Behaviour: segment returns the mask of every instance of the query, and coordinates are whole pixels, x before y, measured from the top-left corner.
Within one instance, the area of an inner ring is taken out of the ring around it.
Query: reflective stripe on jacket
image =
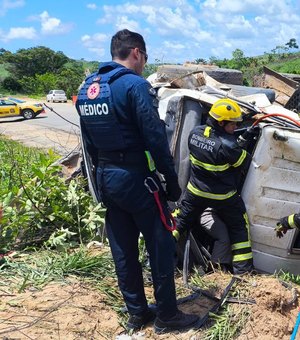
[[[248,166],[251,158],[247,152],[238,146],[234,136],[226,133],[222,129],[215,126],[204,125],[197,127],[191,131],[188,141],[190,153],[191,171],[190,181],[187,189],[197,196],[213,199],[220,200],[226,199],[232,197],[237,191],[238,183],[238,179],[242,170]]]

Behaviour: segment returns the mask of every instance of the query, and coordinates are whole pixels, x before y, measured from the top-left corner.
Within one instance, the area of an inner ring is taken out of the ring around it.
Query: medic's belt
[[[144,151],[98,151],[98,163],[102,165],[104,164],[121,165],[125,166],[128,165],[130,166],[135,165],[139,166],[143,168],[147,167],[147,161],[146,156]]]

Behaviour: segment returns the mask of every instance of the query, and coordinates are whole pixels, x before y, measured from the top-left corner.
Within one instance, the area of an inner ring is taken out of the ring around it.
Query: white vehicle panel
[[[287,270],[296,274],[300,274],[300,266],[295,266],[287,259],[300,261],[300,254],[297,254],[297,249],[293,248],[293,244],[299,230],[291,230],[282,239],[278,239],[275,234],[274,230],[276,223],[281,217],[298,212],[300,211],[300,197],[299,193],[300,187],[300,131],[283,128],[279,128],[269,125],[264,125],[261,131],[261,134],[254,153],[252,162],[248,171],[242,192],[242,196],[246,206],[249,218],[255,267],[260,270],[268,272],[274,271],[271,268]],[[273,265],[274,256],[278,258]]]

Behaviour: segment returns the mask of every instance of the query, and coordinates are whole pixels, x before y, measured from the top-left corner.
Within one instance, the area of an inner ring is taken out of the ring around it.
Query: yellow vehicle
[[[10,98],[0,98],[0,118],[13,117],[20,116],[24,118],[25,119],[32,119],[36,117],[38,115],[45,112],[44,108],[42,104],[30,101],[21,100],[21,99],[14,98],[8,97]]]

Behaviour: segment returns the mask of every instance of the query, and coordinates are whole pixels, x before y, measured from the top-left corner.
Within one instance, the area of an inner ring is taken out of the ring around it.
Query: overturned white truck
[[[300,234],[298,230],[291,230],[281,239],[277,238],[274,229],[278,220],[282,217],[300,211],[300,120],[298,114],[273,103],[274,97],[271,90],[257,90],[249,88],[250,95],[234,96],[229,84],[225,87],[202,72],[199,87],[195,86],[195,79],[199,80],[199,75],[191,74],[187,83],[182,76],[174,89],[174,83],[158,83],[154,75],[148,79],[157,90],[159,101],[159,111],[161,118],[165,120],[168,138],[182,189],[186,187],[189,174],[189,156],[187,140],[190,131],[195,125],[204,124],[211,105],[219,98],[227,96],[239,102],[244,114],[244,123],[236,133],[237,137],[245,132],[249,127],[253,125],[251,137],[244,147],[252,154],[253,159],[247,173],[243,179],[241,193],[245,203],[249,217],[254,263],[257,270],[268,273],[273,273],[282,270],[295,274],[300,274]],[[197,244],[197,235],[193,234],[191,250],[195,259],[199,258],[199,248]],[[190,82],[192,76],[192,89],[182,87]],[[177,88],[179,83],[182,88]]]

